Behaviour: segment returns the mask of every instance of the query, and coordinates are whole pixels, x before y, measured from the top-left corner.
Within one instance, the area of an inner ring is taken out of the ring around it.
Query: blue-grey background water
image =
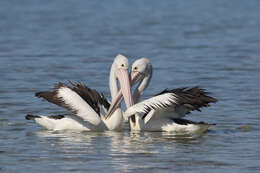
[[[38,172],[190,172],[260,172],[260,30],[260,1],[226,0],[211,1],[205,0],[188,1],[176,0],[152,1],[91,1],[79,0],[73,1],[43,0],[0,0],[0,172],[12,173],[23,172],[31,173]],[[154,74],[151,83],[144,96],[148,97],[166,88],[172,88],[198,85],[204,87],[219,99],[218,103],[200,112],[195,112],[187,118],[197,121],[216,123],[209,132],[201,136],[191,138],[177,137],[170,133],[130,133],[127,124],[123,132],[108,132],[100,133],[88,132],[78,133],[46,131],[36,124],[23,119],[27,113],[42,114],[52,114],[67,113],[63,109],[34,97],[34,92],[51,89],[56,82],[69,80],[82,82],[109,96],[108,81],[108,73],[114,57],[119,53],[126,55],[131,63],[139,57],[146,56],[153,62]]]

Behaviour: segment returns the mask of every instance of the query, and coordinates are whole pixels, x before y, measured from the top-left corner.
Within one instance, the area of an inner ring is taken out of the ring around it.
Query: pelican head
[[[141,58],[135,61],[132,66],[131,77],[131,81],[132,85],[133,85],[140,81],[144,80],[144,78],[149,77],[149,79],[152,74],[152,65],[148,58],[142,57],[144,58]]]
[[[114,61],[114,65],[115,64],[117,69],[123,69],[128,70],[129,68],[129,64],[128,59],[124,56],[120,54],[119,54],[115,57]]]
[[[129,67],[129,63],[127,58],[124,56],[120,54],[115,57],[112,67],[113,74],[118,81],[119,79],[119,81],[121,88],[121,89],[112,101],[111,105],[107,114],[105,117],[105,119],[106,119],[111,116],[118,106],[120,104],[122,96],[123,96],[127,108],[133,105],[133,99],[131,91],[130,78],[128,71]]]

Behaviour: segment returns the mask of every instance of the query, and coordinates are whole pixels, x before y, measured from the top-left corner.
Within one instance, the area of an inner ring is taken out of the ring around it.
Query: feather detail
[[[158,110],[174,114],[175,118],[178,117],[182,117],[194,110],[201,111],[200,108],[203,107],[208,107],[210,103],[214,103],[218,100],[214,98],[207,95],[208,94],[210,94],[204,90],[198,87],[195,87],[191,88],[179,88],[170,90],[166,89],[159,93],[155,96],[151,98],[138,103],[127,109],[127,111],[125,112],[128,117],[137,113],[142,113],[142,119],[144,119],[151,110]],[[167,113],[164,115],[168,115]],[[178,116],[175,115],[177,114]]]
[[[72,87],[69,86],[63,83],[59,83],[58,85],[55,85],[53,90],[51,91],[45,91],[36,93],[35,96],[46,100],[59,106],[63,107],[84,120],[94,124],[96,125],[100,123],[100,108],[106,108],[107,110],[110,105],[103,95],[98,93],[96,90],[92,90],[82,83],[73,83],[69,81],[72,86]],[[104,110],[101,111],[104,112]]]
[[[151,110],[164,109],[168,107],[173,105],[177,105],[178,104],[176,95],[172,93],[166,93],[159,95],[146,100],[138,103],[132,106],[126,110],[125,114],[128,116],[135,115],[133,114],[140,113],[147,114]]]

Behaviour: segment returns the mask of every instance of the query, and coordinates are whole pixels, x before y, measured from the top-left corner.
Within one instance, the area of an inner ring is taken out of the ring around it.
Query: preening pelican
[[[142,58],[135,61],[132,66],[131,79],[131,85],[138,84],[133,94],[133,99],[136,104],[127,109],[125,113],[125,117],[130,117],[130,124],[131,130],[136,131],[172,131],[178,133],[185,133],[204,132],[209,128],[210,124],[202,122],[194,122],[189,120],[183,119],[184,116],[194,110],[200,111],[200,108],[209,106],[209,103],[213,103],[217,101],[215,98],[208,96],[208,94],[205,90],[198,87],[188,88],[180,88],[169,90],[165,90],[157,94],[153,97],[149,99],[139,102],[141,96],[148,85],[152,76],[152,65],[147,58]],[[106,117],[110,117],[109,110]]]
[[[39,115],[27,115],[25,119],[31,120],[35,120],[35,122],[48,129],[53,130],[77,130],[98,131],[111,130],[118,131],[122,129],[123,125],[123,114],[120,105],[121,99],[123,95],[126,106],[129,107],[133,104],[133,100],[131,92],[129,73],[128,72],[129,66],[128,59],[122,55],[118,54],[115,58],[110,71],[110,79],[109,83],[112,100],[113,113],[110,119],[104,119],[104,115],[105,116],[110,105],[109,103],[103,95],[94,90],[89,88],[82,83],[74,83],[70,82],[72,86],[71,87],[63,83],[60,83],[54,87],[54,90],[50,91],[45,91],[36,93],[36,96],[44,99],[59,106],[63,107],[72,112],[72,115],[53,115],[49,116]],[[118,93],[117,80],[119,80],[120,87],[122,92]],[[113,106],[114,103],[117,106]]]

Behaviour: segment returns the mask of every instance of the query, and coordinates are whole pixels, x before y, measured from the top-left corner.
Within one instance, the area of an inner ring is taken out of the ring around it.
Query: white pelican
[[[122,111],[120,107],[121,98],[123,94],[123,96],[127,107],[133,105],[133,101],[130,84],[130,79],[128,71],[129,67],[128,59],[122,55],[118,54],[115,58],[110,71],[110,89],[112,100],[111,106],[116,103],[117,107],[113,107],[113,113],[110,119],[105,120],[104,117],[110,105],[103,95],[98,93],[98,92],[89,88],[85,85],[81,83],[74,83],[70,82],[73,87],[70,87],[64,83],[60,83],[55,86],[54,90],[48,91],[39,92],[35,94],[37,97],[41,97],[49,102],[53,103],[57,105],[65,108],[72,112],[73,115],[54,115],[50,116],[38,115],[27,115],[25,119],[31,120],[35,120],[35,122],[48,129],[53,130],[77,130],[98,131],[111,130],[118,131],[122,129],[123,125],[123,116]],[[118,93],[117,80],[119,80],[122,92]]]
[[[205,132],[209,127],[211,125],[203,122],[195,122],[188,120],[182,118],[191,111],[196,110],[200,111],[200,107],[208,107],[209,103],[213,103],[217,101],[216,99],[207,95],[208,93],[202,89],[198,87],[188,88],[180,88],[169,90],[165,90],[157,94],[153,97],[149,99],[139,102],[140,97],[148,85],[152,76],[152,65],[147,58],[142,58],[135,61],[132,66],[132,70],[131,75],[132,85],[139,83],[135,90],[133,94],[134,102],[138,104],[136,104],[127,109],[125,113],[125,117],[130,117],[130,126],[131,130],[136,131],[169,131],[179,133],[188,133]],[[111,111],[109,110],[106,118],[110,116]]]

